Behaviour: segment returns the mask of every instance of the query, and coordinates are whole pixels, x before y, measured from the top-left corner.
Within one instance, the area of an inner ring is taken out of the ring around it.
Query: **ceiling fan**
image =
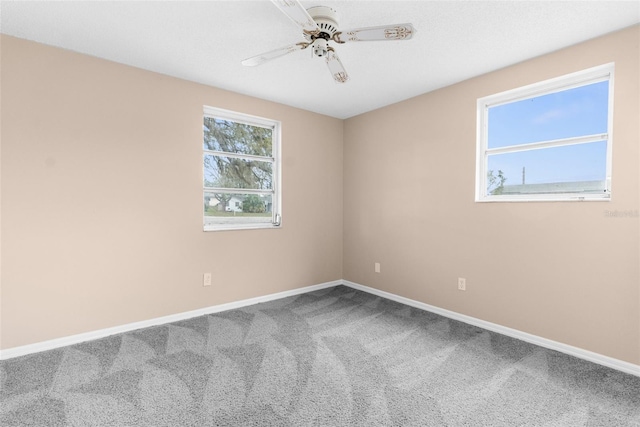
[[[409,40],[416,31],[411,23],[371,27],[339,31],[338,18],[336,11],[329,7],[323,6],[317,6],[306,9],[296,0],[271,0],[275,5],[301,28],[305,41],[283,47],[243,60],[242,64],[246,66],[255,66],[296,51],[311,47],[314,57],[323,57],[334,80],[339,83],[344,83],[350,79],[333,47],[328,44],[331,42],[342,44],[347,42],[364,41],[393,40]]]

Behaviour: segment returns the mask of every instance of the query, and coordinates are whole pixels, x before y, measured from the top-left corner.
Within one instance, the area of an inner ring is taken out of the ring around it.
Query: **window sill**
[[[611,201],[611,194],[601,195],[587,195],[581,196],[562,194],[557,195],[541,195],[538,197],[532,197],[529,195],[523,195],[522,197],[514,196],[495,196],[480,198],[476,198],[475,203],[522,202],[607,202]]]
[[[247,230],[268,229],[278,229],[283,228],[281,224],[277,225],[271,224],[245,224],[241,225],[237,224],[230,224],[228,225],[205,226],[203,229],[204,232],[229,231]]]

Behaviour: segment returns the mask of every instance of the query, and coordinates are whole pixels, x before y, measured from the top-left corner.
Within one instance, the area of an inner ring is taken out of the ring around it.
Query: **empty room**
[[[0,14],[0,426],[640,426],[640,2],[634,1],[2,1]]]

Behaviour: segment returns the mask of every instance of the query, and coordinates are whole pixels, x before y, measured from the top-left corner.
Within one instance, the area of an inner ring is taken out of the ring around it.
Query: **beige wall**
[[[640,301],[639,286],[640,234],[638,218],[606,218],[604,210],[640,210],[639,50],[640,27],[631,28],[350,119],[345,121],[344,173],[344,278],[355,282],[636,364],[640,363]],[[612,61],[616,62],[615,83],[612,202],[474,203],[477,98]],[[467,292],[457,291],[457,277],[467,278]],[[374,262],[381,262],[381,274],[374,273]]]
[[[9,348],[339,279],[342,275],[342,121],[301,110],[2,35],[2,192],[2,242],[1,349]],[[209,105],[279,120],[283,127],[283,229],[277,230],[202,232],[202,105]],[[214,272],[214,286],[202,287],[203,272]]]

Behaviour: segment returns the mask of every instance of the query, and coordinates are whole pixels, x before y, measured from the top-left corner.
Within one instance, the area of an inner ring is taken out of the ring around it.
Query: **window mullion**
[[[518,145],[514,145],[489,149],[485,151],[486,155],[500,154],[509,153],[554,147],[588,143],[607,140],[609,135],[605,133],[603,134],[596,134],[584,136],[558,139]]]
[[[205,193],[237,194],[245,194],[268,195],[274,195],[274,190],[268,189],[267,190],[261,189],[253,189],[233,188],[211,187],[207,187],[203,187]]]
[[[253,155],[236,153],[219,151],[203,149],[205,155],[211,155],[221,157],[226,157],[238,159],[258,161],[267,162],[273,163],[275,159],[273,157],[269,157]]]

